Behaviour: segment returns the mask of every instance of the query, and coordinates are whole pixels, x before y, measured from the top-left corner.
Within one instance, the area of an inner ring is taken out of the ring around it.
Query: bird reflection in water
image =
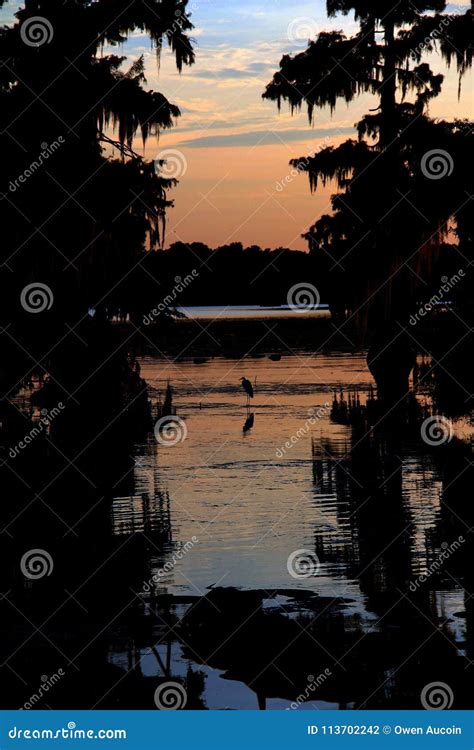
[[[248,411],[246,419],[243,428],[243,433],[247,433],[254,425],[254,420],[255,416],[253,412],[251,413]]]
[[[246,419],[243,428],[243,433],[247,433],[254,425],[255,416],[254,412],[250,412],[250,399],[253,399],[254,395],[254,389],[252,384],[250,380],[242,376],[241,381],[242,387],[246,393],[247,397],[246,404],[246,411],[247,409]]]

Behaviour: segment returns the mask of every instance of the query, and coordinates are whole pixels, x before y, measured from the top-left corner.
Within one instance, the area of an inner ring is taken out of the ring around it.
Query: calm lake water
[[[325,304],[320,304],[314,309],[306,309],[304,306],[299,309],[287,306],[260,306],[256,305],[240,306],[208,306],[178,307],[178,311],[187,317],[195,320],[240,319],[292,318],[304,317],[321,318],[330,318],[329,306]]]
[[[372,382],[362,354],[290,355],[275,363],[267,358],[239,360],[213,359],[200,364],[183,361],[178,364],[150,358],[142,360],[142,376],[148,381],[153,401],[162,400],[168,379],[172,383],[176,413],[183,420],[188,434],[182,442],[169,446],[152,443],[137,447],[134,496],[116,498],[113,504],[113,523],[116,535],[140,532],[161,534],[160,543],[150,550],[150,572],[156,575],[155,594],[167,593],[178,597],[203,596],[215,587],[235,587],[243,591],[263,590],[269,593],[262,606],[296,617],[306,606],[288,607],[294,595],[315,593],[325,601],[343,600],[343,622],[360,632],[378,634],[403,625],[386,617],[386,597],[396,595],[397,607],[408,584],[428,571],[455,532],[442,526],[441,508],[442,476],[433,458],[415,439],[407,438],[396,450],[369,438],[358,437],[351,425],[335,423],[330,414],[334,392],[357,392],[360,403],[364,405]],[[428,617],[438,617],[461,653],[465,637],[464,592],[452,572],[433,576]],[[201,663],[199,668],[204,677],[203,700],[208,708],[257,708],[255,694],[242,680],[223,678],[223,671]],[[303,549],[318,557],[319,565],[308,577],[292,577],[287,566],[290,554]],[[177,641],[170,646],[174,674],[184,676],[194,664]],[[242,431],[249,414],[239,380],[243,375],[254,383],[255,395],[250,408],[254,418],[253,428]],[[155,656],[143,652],[143,673],[156,674]],[[266,708],[287,708],[291,702],[270,693]],[[338,700],[306,701],[301,708],[341,706]],[[128,659],[125,648],[113,651],[113,662],[123,665]]]

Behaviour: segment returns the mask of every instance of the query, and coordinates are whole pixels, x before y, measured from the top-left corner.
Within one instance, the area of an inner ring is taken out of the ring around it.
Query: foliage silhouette
[[[193,29],[185,0],[138,2],[99,0],[28,0],[16,14],[16,24],[0,29],[0,109],[3,198],[0,209],[3,237],[1,259],[2,305],[3,353],[0,380],[3,410],[11,414],[7,401],[35,370],[49,372],[48,403],[68,399],[69,407],[60,421],[105,424],[121,409],[132,372],[127,367],[127,350],[106,326],[104,309],[111,294],[122,286],[135,265],[143,261],[145,247],[162,243],[168,190],[175,182],[163,177],[159,163],[148,162],[133,150],[134,137],[141,136],[143,143],[173,125],[180,112],[162,93],[146,90],[143,56],[127,66],[125,57],[110,53],[137,30],[150,37],[159,61],[163,45],[169,45],[179,71],[195,60],[189,32]],[[54,301],[42,314],[33,314],[21,305],[22,291],[30,284],[46,284]],[[115,395],[103,401],[104,392]]]
[[[384,2],[327,0],[328,16],[354,12],[360,30],[349,38],[341,32],[322,32],[300,55],[285,55],[262,96],[277,102],[288,101],[291,111],[306,106],[310,123],[314,122],[316,109],[334,109],[338,100],[350,102],[365,92],[377,97],[377,106],[357,123],[358,140],[351,139],[337,147],[329,146],[312,157],[292,160],[292,164],[309,175],[311,190],[316,190],[319,183],[335,182],[339,191],[332,198],[333,215],[323,215],[305,235],[312,251],[329,258],[337,279],[330,287],[343,289],[343,300],[357,315],[362,333],[369,332],[373,341],[368,363],[379,360],[372,370],[381,391],[392,398],[404,393],[413,361],[409,337],[402,332],[424,284],[432,282],[432,266],[440,247],[451,229],[457,230],[459,259],[464,267],[472,252],[472,211],[473,177],[467,161],[474,142],[472,124],[466,121],[434,122],[428,115],[429,102],[440,93],[444,76],[434,73],[423,59],[424,52],[439,52],[447,65],[455,61],[461,77],[472,64],[472,11],[460,16],[444,14],[445,0],[430,2]],[[440,154],[446,173],[443,179],[432,179],[425,166],[432,150]],[[343,302],[340,297],[332,301],[335,308]]]

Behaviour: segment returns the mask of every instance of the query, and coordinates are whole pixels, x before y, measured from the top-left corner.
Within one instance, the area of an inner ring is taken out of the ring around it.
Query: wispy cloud
[[[217,69],[199,69],[194,72],[194,78],[205,78],[214,79],[218,78],[222,79],[243,78],[254,78],[255,76],[265,72],[271,75],[271,71],[276,67],[274,63],[255,62],[241,68],[231,67],[224,67]]]
[[[347,126],[339,128],[297,129],[283,130],[260,130],[229,134],[221,134],[192,138],[178,142],[177,145],[193,148],[238,147],[247,147],[271,145],[278,145],[284,143],[305,141],[314,143],[315,147],[319,145],[322,139],[329,139],[355,132],[353,128]]]

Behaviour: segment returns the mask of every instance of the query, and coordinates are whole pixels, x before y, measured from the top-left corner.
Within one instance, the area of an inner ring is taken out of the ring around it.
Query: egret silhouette
[[[241,384],[243,388],[247,395],[247,405],[248,407],[250,403],[250,399],[254,397],[254,392],[252,384],[247,378],[243,377],[241,379]]]

